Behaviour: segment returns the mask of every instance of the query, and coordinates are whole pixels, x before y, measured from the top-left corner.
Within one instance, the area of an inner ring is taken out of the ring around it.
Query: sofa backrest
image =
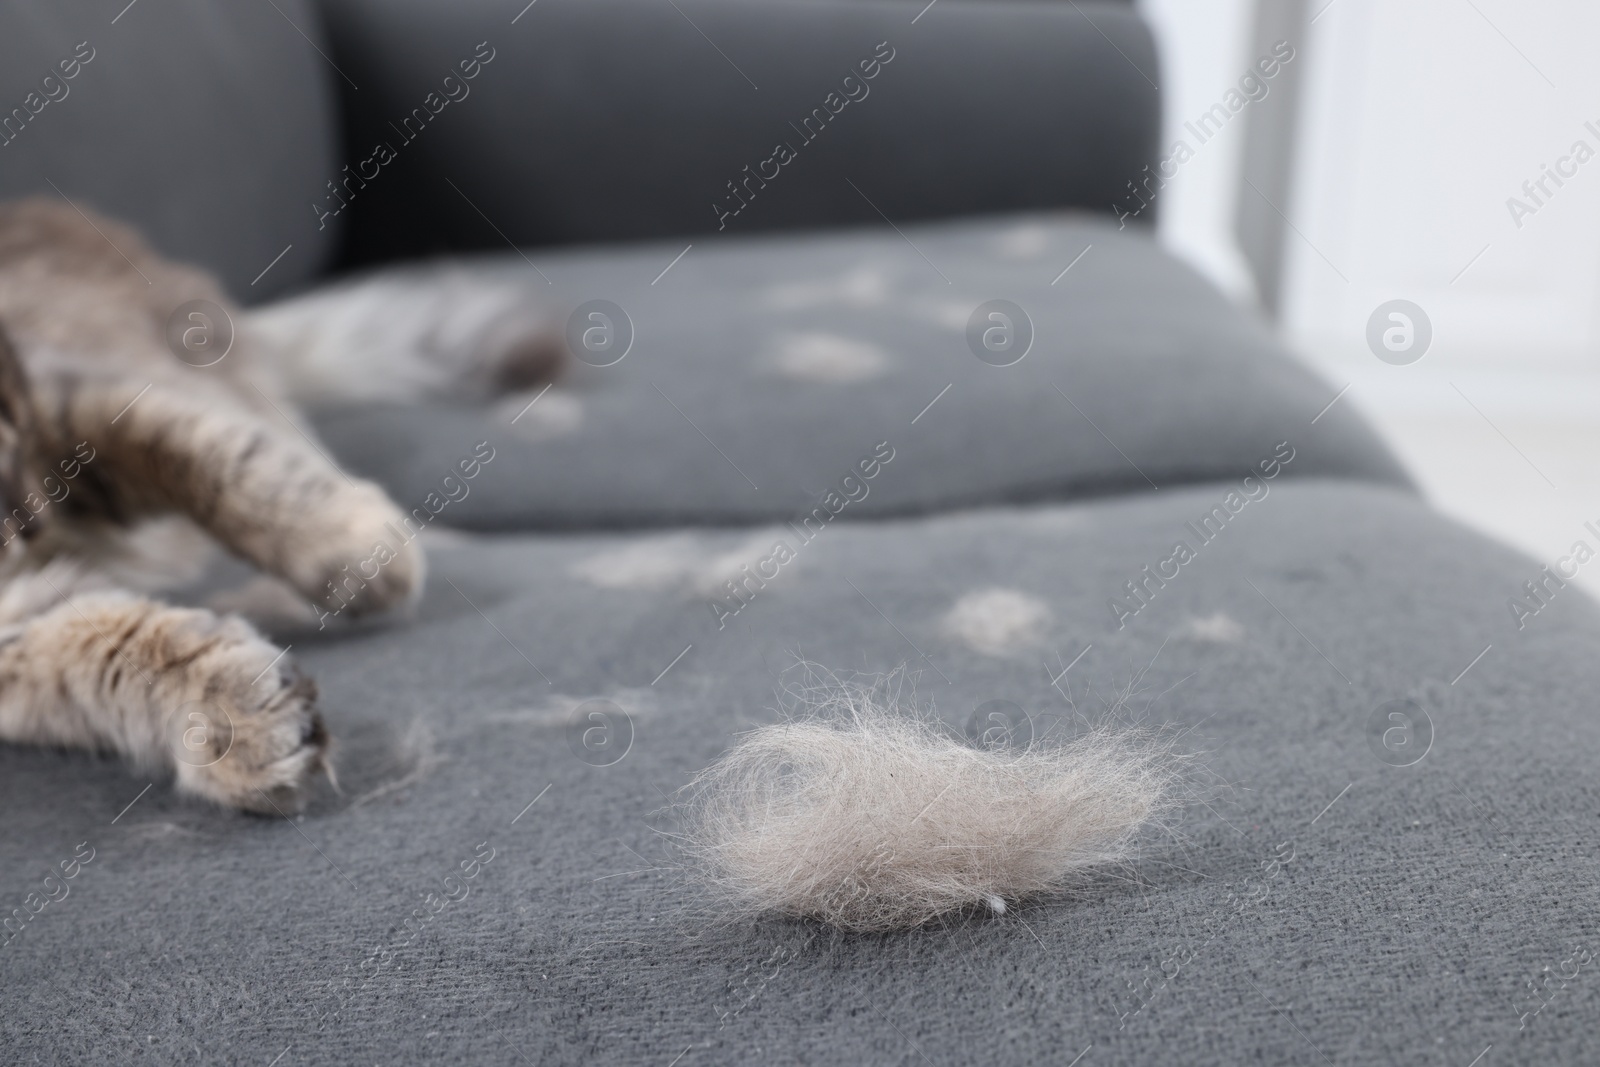
[[[69,5],[16,4],[0,37],[0,198],[55,195],[137,225],[164,254],[212,269],[236,297],[251,304],[309,284],[330,267],[481,248],[788,229],[1052,207],[1115,211],[1155,152],[1159,123],[1153,43],[1132,5],[1102,0],[915,4],[907,0],[547,0],[509,11],[502,0],[302,0],[217,4],[201,0],[82,0]]]
[[[943,2],[925,9],[910,0],[542,0],[526,5],[494,0],[321,0],[335,60],[355,84],[339,83],[348,125],[340,189],[323,208],[348,226],[347,265],[462,249],[732,233],[933,218],[981,212],[1074,207],[1105,213],[1117,203],[1137,205],[1128,192],[1156,151],[1159,123],[1156,58],[1150,35],[1131,4],[1099,2]]]
[[[304,283],[323,270],[335,248],[337,229],[320,223],[309,207],[337,170],[337,101],[329,83],[340,77],[321,54],[326,47],[310,0],[217,3],[201,0],[74,0],[70,3],[8,3],[0,30],[0,200],[32,195],[60,196],[134,224],[164,253],[214,270],[235,296],[254,302]]]

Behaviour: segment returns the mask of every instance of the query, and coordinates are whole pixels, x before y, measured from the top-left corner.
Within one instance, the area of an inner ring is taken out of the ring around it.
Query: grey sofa
[[[634,340],[623,360],[587,359],[550,394],[499,405],[365,406],[316,414],[331,449],[415,507],[482,441],[495,456],[428,530],[433,577],[417,619],[405,625],[279,635],[320,679],[344,782],[291,823],[210,810],[119,764],[78,754],[0,747],[0,903],[27,915],[0,949],[0,1061],[22,1063],[1063,1063],[1591,1063],[1600,1058],[1596,842],[1600,611],[1577,590],[1558,589],[1531,619],[1507,610],[1540,565],[1435,515],[1350,404],[1161,249],[1122,196],[1155,151],[1157,60],[1133,8],[1122,4],[563,0],[437,5],[408,0],[118,3],[4,8],[0,101],[19,100],[83,40],[95,57],[0,150],[0,197],[54,190],[142,224],[165,251],[209,265],[247,302],[315,286],[339,270],[474,271],[564,308],[603,298],[624,311]],[[996,919],[966,917],[908,934],[851,938],[799,922],[728,922],[706,911],[672,844],[671,792],[750,726],[774,720],[798,660],[868,676],[905,668],[920,701],[960,729],[982,703],[1008,700],[1042,730],[1108,704],[1186,726],[1217,782],[1121,878]],[[779,140],[887,40],[895,56],[732,217],[726,184],[769,157]],[[987,642],[946,623],[955,601],[998,588],[1044,605],[1028,627]],[[450,100],[333,214],[328,187],[437,87]],[[988,300],[1009,300],[1032,326],[1025,357],[968,342],[972,314]],[[23,903],[62,862],[75,869],[67,894],[34,912]],[[775,578],[743,577],[781,541],[792,553]]]

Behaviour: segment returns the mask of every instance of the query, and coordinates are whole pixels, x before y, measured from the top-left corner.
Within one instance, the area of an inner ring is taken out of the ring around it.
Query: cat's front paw
[[[306,523],[297,537],[300,549],[288,577],[304,596],[328,614],[348,618],[411,608],[421,595],[425,577],[425,556],[400,510],[379,487],[361,481],[323,507],[316,521]]]
[[[221,639],[244,638],[232,647],[206,658],[209,677],[197,692],[200,698],[184,703],[166,716],[166,739],[176,766],[179,788],[225,805],[266,814],[291,814],[301,809],[315,774],[328,769],[330,738],[316,703],[317,686],[272,645],[252,634],[240,620],[225,620]]]

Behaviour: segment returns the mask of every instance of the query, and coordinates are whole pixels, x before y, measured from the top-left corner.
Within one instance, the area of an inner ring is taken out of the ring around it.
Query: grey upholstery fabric
[[[1266,498],[1249,504],[1119,632],[1106,603],[1235,486],[1210,484],[1097,503],[827,528],[723,629],[688,585],[626,589],[617,550],[662,547],[659,534],[461,538],[432,554],[435,577],[415,625],[340,638],[288,635],[322,684],[331,727],[343,742],[344,796],[326,795],[296,823],[208,811],[138,773],[88,757],[0,747],[0,899],[8,914],[84,841],[95,857],[0,953],[0,1044],[9,1062],[476,1063],[956,1063],[1023,1064],[1472,1063],[1591,1063],[1600,1058],[1596,851],[1600,610],[1577,589],[1561,590],[1519,633],[1505,603],[1538,566],[1432,514],[1409,495],[1378,487],[1278,479]],[[1152,840],[1133,874],[1080,896],[902,935],[848,939],[790,921],[724,925],[696,914],[696,890],[676,873],[663,797],[724,749],[734,732],[768,720],[779,673],[796,653],[834,669],[881,672],[909,662],[921,697],[955,724],[986,699],[1014,700],[1042,720],[1069,713],[1064,690],[1089,710],[1137,678],[1134,706],[1188,727],[1227,791],[1192,806],[1177,838]],[[961,645],[939,623],[957,596],[995,585],[1043,599],[1054,614],[1035,645],[994,657]],[[570,710],[590,696],[614,700],[632,716],[632,747],[612,766],[582,762],[568,742]],[[1381,761],[1372,712],[1394,699],[1416,700],[1432,722],[1431,748],[1409,767]],[[787,534],[681,533],[675,550],[703,563]],[[471,893],[410,933],[402,923],[450,874]],[[879,480],[897,478],[929,460],[908,437]],[[461,883],[481,841],[494,858]]]
[[[883,516],[981,504],[1135,490],[1242,474],[1278,441],[1292,438],[1300,455],[1290,472],[1408,484],[1394,459],[1347,402],[1320,413],[1337,393],[1143,233],[1083,216],[1019,216],[804,236],[698,243],[663,275],[683,245],[534,253],[539,274],[516,255],[475,265],[488,275],[525,281],[531,301],[550,301],[564,311],[600,297],[618,304],[632,323],[634,346],[620,362],[601,368],[574,361],[572,381],[527,407],[528,395],[491,407],[370,407],[322,414],[317,425],[335,454],[412,505],[421,504],[477,440],[492,439],[507,457],[499,477],[443,511],[441,521],[478,529],[563,528],[758,521],[796,516],[882,438],[912,442],[928,460],[850,505],[849,516]],[[967,321],[982,302],[1013,300],[1033,323],[1033,349],[1011,367],[982,362],[967,343]]]
[[[335,226],[321,228],[311,206],[340,168],[334,161],[338,120],[329,81],[339,77],[319,53],[320,28],[309,0],[219,4],[190,0],[129,4],[127,0],[82,0],[69,4],[0,1],[0,121],[0,168],[0,200],[33,195],[64,196],[137,226],[163,253],[214,271],[236,297],[253,303],[315,277],[334,249]],[[87,62],[63,68],[82,46]]]
[[[382,143],[396,155],[350,192],[350,263],[448,250],[524,245],[734,232],[880,221],[879,210],[898,221],[991,211],[1078,206],[1108,213],[1155,157],[1160,124],[1154,47],[1146,27],[1127,4],[942,4],[922,15],[910,3],[693,0],[544,0],[519,12],[496,0],[323,0],[336,57],[362,89],[344,88],[350,162],[366,158]],[[732,217],[730,183],[746,182],[750,205]],[[764,166],[779,144],[788,144],[797,158]],[[488,64],[473,60],[481,41]]]

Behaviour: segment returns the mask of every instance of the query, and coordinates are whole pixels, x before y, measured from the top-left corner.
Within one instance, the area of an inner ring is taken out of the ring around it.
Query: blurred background
[[[1133,0],[1157,36],[1161,70],[1131,74],[1113,52],[1114,73],[1081,68],[1090,83],[1106,75],[1131,114],[1143,109],[1146,84],[1163,108],[1162,172],[1153,210],[1162,242],[1242,306],[1257,311],[1330,380],[1329,400],[1369,414],[1439,508],[1550,563],[1600,514],[1600,70],[1589,53],[1600,36],[1600,5],[1588,0]],[[87,35],[109,50],[73,98],[0,163],[0,190],[40,193],[50,173],[72,175],[60,192],[136,216],[177,255],[221,267],[226,283],[254,304],[307,283],[333,259],[339,227],[312,226],[300,189],[322,199],[327,175],[338,171],[337,98],[352,132],[407,111],[422,90],[409,78],[415,41],[398,27],[500,18],[491,0],[448,9],[416,0],[217,5],[101,0],[71,6],[0,1],[12,30],[0,34],[0,71],[15,102],[63,42]],[[370,259],[425,251],[432,224],[496,250],[509,238],[481,221],[494,216],[523,246],[698,233],[709,217],[699,191],[725,181],[716,151],[683,152],[673,136],[699,137],[693,108],[639,123],[633,150],[675,159],[674,183],[629,183],[617,156],[581,180],[520,144],[593,145],[592,129],[613,118],[587,94],[546,115],[519,105],[511,92],[487,95],[435,139],[437,157],[404,162],[346,219]],[[1076,169],[1071,130],[1059,129],[1046,157],[1061,171],[1007,170],[975,152],[961,181],[894,182],[905,218],[946,216],[981,207],[1090,202],[1082,175],[1126,162],[1102,156]],[[878,223],[878,215],[836,176],[844,166],[918,169],[917,108],[903,121],[890,108],[869,126],[841,131],[828,166],[840,200],[817,193],[764,201],[762,226]],[[565,79],[663,80],[754,122],[756,103],[735,98],[691,52],[675,60],[652,47],[648,73],[607,39],[584,63],[551,53],[519,92],[566,91]],[[468,185],[412,210],[443,158],[475,159],[492,144],[494,165],[460,165]],[[1417,344],[1402,357],[1374,351],[1393,301],[1407,301]],[[1118,33],[1110,4],[1047,0],[1074,7],[1107,43]],[[743,46],[759,57],[772,31],[762,21],[733,19]],[[982,4],[939,0],[940,25],[955,26]],[[530,174],[555,210],[526,212],[518,205]],[[330,56],[299,47],[319,18],[328,23]],[[970,53],[971,22],[941,46],[946,63]],[[953,89],[901,79],[903,99]],[[96,149],[116,145],[133,167],[107,168]],[[186,180],[176,188],[162,159],[184,159]],[[1006,107],[987,114],[1026,125],[1026,109]],[[688,32],[666,5],[638,7],[665,15],[674,32]],[[535,48],[542,36],[524,31],[505,47]],[[499,125],[523,131],[512,141],[488,135]],[[1600,566],[1578,577],[1600,593]],[[1061,108],[1051,121],[1079,123],[1074,108]],[[189,65],[156,57],[162,42]],[[893,143],[868,130],[901,130]],[[352,74],[376,86],[355,93]]]
[[[1600,69],[1591,52],[1600,35],[1600,5],[1580,0],[1261,0],[1139,0],[1163,50],[1165,151],[1181,138],[1196,148],[1160,192],[1159,226],[1164,243],[1240,302],[1260,306],[1290,342],[1378,423],[1439,508],[1552,563],[1600,514],[1600,162],[1576,146],[1600,153]],[[1247,110],[1249,122],[1230,122],[1201,146],[1189,129],[1279,40],[1296,41],[1296,57]],[[1367,343],[1367,323],[1377,307],[1396,298],[1414,302],[1431,323],[1432,340],[1422,358],[1402,366],[1379,361]],[[1600,570],[1577,579],[1600,593]]]

